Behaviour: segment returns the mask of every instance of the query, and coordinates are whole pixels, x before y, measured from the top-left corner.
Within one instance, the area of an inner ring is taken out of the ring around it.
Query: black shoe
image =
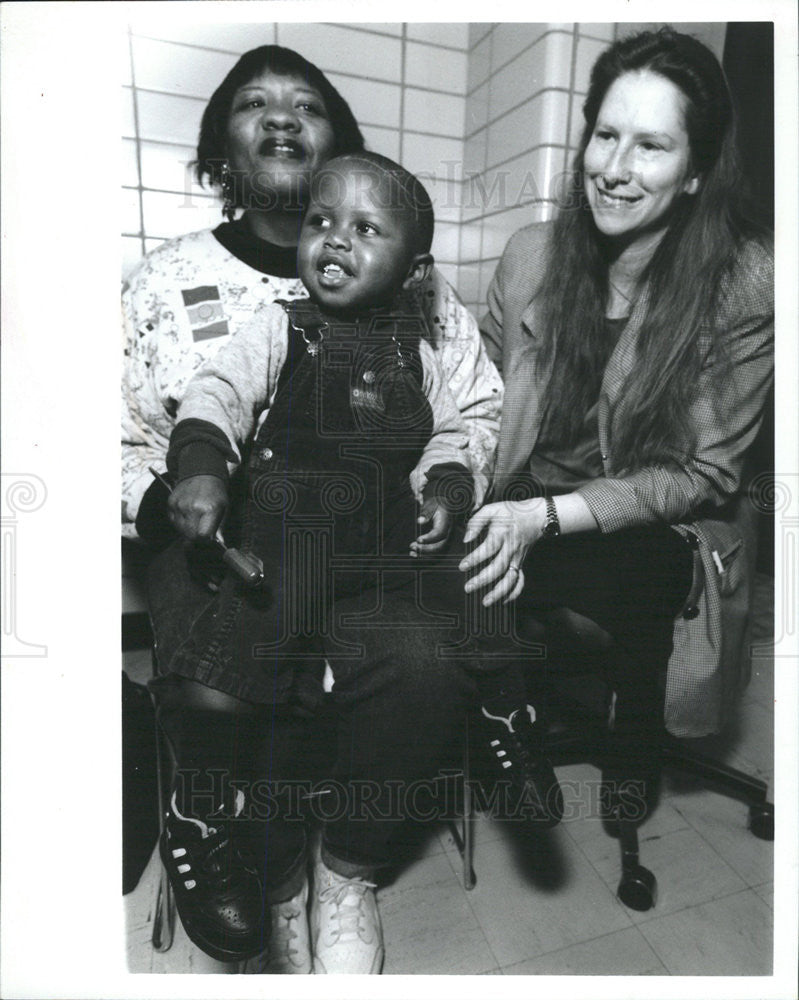
[[[551,763],[545,755],[542,725],[531,721],[527,708],[516,709],[507,719],[488,714],[483,707],[480,714],[480,741],[490,762],[493,777],[500,786],[504,783],[511,788],[514,800],[510,814],[524,817],[544,827],[554,827],[562,818],[564,809],[562,793]]]
[[[232,841],[225,823],[211,818],[206,822],[180,816],[173,797],[159,844],[161,858],[170,879],[181,921],[189,938],[212,958],[224,962],[234,962],[253,957],[264,950],[268,939],[268,922],[264,918],[266,911],[260,879],[255,865]]]

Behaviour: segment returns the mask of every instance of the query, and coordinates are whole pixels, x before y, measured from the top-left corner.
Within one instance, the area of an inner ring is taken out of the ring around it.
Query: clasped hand
[[[530,548],[540,539],[545,521],[545,502],[538,498],[519,501],[506,501],[486,505],[474,514],[468,523],[464,539],[465,544],[473,543],[482,536],[482,541],[459,563],[459,569],[467,574],[474,572],[465,585],[466,593],[481,588],[488,589],[481,602],[486,606],[500,601],[507,603],[517,598],[524,588],[523,560]]]
[[[181,481],[175,487],[169,497],[168,505],[170,517],[175,527],[186,539],[193,540],[199,538],[213,538],[222,521],[228,502],[228,493],[226,484],[222,479],[211,475],[197,475]]]

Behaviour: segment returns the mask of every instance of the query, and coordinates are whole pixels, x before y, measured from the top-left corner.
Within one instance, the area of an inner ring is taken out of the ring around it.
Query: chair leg
[[[155,951],[161,953],[168,951],[172,946],[174,938],[176,919],[176,904],[167,873],[159,859],[160,873],[154,915],[151,941]],[[157,774],[159,826],[159,843],[164,830],[165,819],[166,797],[164,786],[164,767],[169,761],[169,752],[164,746],[164,737],[156,719]]]
[[[657,892],[657,884],[654,874],[639,863],[639,849],[636,822],[620,816],[620,808],[616,809],[614,819],[617,826],[622,854],[622,875],[617,892],[618,897],[623,904],[637,911],[643,912],[652,908],[655,904]]]
[[[472,795],[472,786],[470,770],[470,751],[468,725],[467,721],[466,734],[464,748],[464,761],[463,818],[462,822],[463,832],[463,849],[462,856],[464,889],[469,890],[473,889],[476,883],[476,877],[473,867],[473,839],[474,809]]]
[[[729,796],[741,799],[749,805],[749,827],[752,833],[760,839],[774,840],[774,805],[767,800],[768,787],[766,783],[743,772],[680,747],[676,742],[669,741],[663,750],[663,765],[694,775],[714,784],[723,792]]]
[[[473,832],[474,810],[470,769],[470,749],[468,719],[465,725],[462,777],[463,789],[463,811],[461,819],[460,830],[457,822],[453,820],[450,825],[453,838],[462,860],[463,884],[466,890],[472,890],[476,883],[476,876],[473,867]]]

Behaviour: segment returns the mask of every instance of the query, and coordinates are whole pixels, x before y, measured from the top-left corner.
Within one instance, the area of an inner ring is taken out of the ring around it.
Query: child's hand
[[[454,523],[454,516],[438,499],[432,497],[424,501],[417,523],[429,525],[428,530],[418,536],[410,547],[410,555],[414,557],[420,555],[439,551],[445,547]]]
[[[177,530],[189,540],[197,538],[213,538],[223,518],[228,502],[227,487],[221,478],[210,475],[197,475],[181,481],[173,490],[168,501],[170,517]]]

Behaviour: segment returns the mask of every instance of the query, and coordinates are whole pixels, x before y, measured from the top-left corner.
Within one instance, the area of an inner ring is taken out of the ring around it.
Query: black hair
[[[211,185],[220,186],[222,165],[226,157],[226,134],[233,96],[242,87],[267,71],[279,76],[299,77],[318,91],[324,102],[334,136],[333,156],[364,150],[364,140],[354,116],[348,104],[318,67],[293,50],[275,45],[264,45],[249,51],[242,56],[210,98],[202,117],[194,170],[199,183],[204,186],[206,177]]]
[[[348,153],[335,157],[336,162],[351,163],[361,163],[371,167],[376,167],[379,175],[388,180],[391,186],[392,207],[400,208],[413,225],[413,254],[429,254],[433,239],[435,218],[431,199],[422,182],[408,170],[386,156],[370,151],[360,151],[355,153]],[[318,176],[318,181],[323,183],[325,173],[336,168],[332,158],[327,162]]]

